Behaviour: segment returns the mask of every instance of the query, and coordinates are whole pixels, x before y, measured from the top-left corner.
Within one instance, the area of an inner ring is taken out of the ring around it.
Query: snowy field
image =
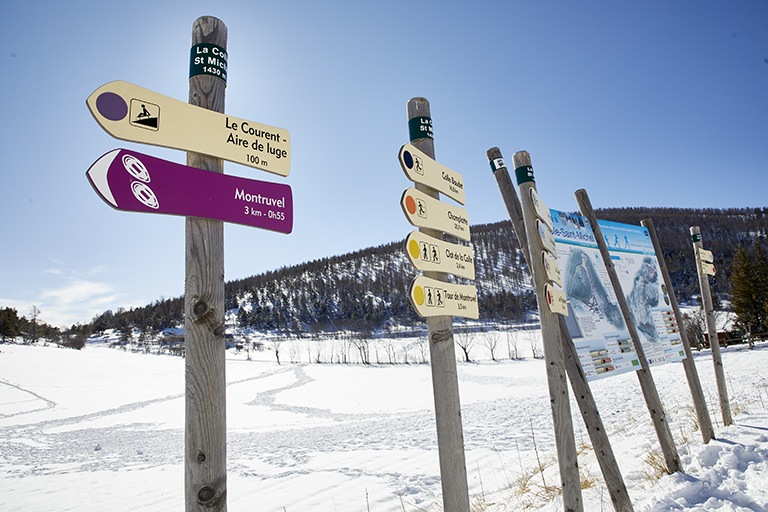
[[[263,351],[249,361],[244,354],[227,353],[228,507],[232,511],[300,512],[331,511],[393,512],[439,511],[442,507],[429,365],[401,365],[277,364],[272,351]],[[89,344],[83,351],[49,347],[1,344],[0,351],[0,505],[1,511],[183,511],[184,359],[175,356],[139,354]],[[694,424],[696,418],[681,363],[654,367],[653,372],[686,473],[660,476],[653,462],[659,458],[658,445],[636,376],[630,373],[591,384],[636,511],[767,511],[768,499],[768,343],[748,352],[743,346],[723,349],[723,361],[736,424],[723,428],[709,351],[695,354],[717,438],[705,446]],[[525,359],[493,362],[478,348],[474,354],[481,362],[458,364],[468,475],[473,511],[563,510],[558,495],[551,491],[557,482],[553,434],[543,362],[524,352]],[[586,512],[613,510],[578,412],[574,419]]]

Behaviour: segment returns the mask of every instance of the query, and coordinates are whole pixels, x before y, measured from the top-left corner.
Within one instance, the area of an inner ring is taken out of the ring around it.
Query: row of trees
[[[23,316],[19,317],[16,308],[6,307],[0,310],[0,338],[3,343],[20,338],[27,344],[35,343],[41,340],[58,344],[62,346],[78,349],[83,348],[89,332],[89,327],[80,325],[76,325],[65,331],[38,320],[37,316],[40,312],[34,305],[30,314],[31,320]]]
[[[235,313],[239,327],[290,334],[353,331],[367,333],[400,327],[415,327],[423,325],[408,303],[407,294],[410,282],[417,273],[405,259],[402,240],[393,243],[309,262],[226,283],[225,298],[227,310]],[[596,210],[599,219],[638,225],[645,217],[653,219],[678,298],[685,303],[698,293],[698,281],[689,227],[696,224],[700,227],[706,248],[716,254],[718,273],[711,283],[715,297],[734,295],[734,308],[741,308],[739,275],[756,275],[754,268],[736,271],[756,259],[750,245],[754,236],[764,241],[768,227],[768,209],[732,209],[617,208]],[[490,322],[521,323],[528,312],[536,308],[527,267],[522,257],[510,221],[472,226],[471,230],[481,319]],[[184,318],[184,299],[180,297],[160,300],[141,308],[121,309],[98,314],[85,328],[96,335],[112,328],[128,340],[136,329],[150,339],[167,328],[182,325]],[[745,320],[741,325],[753,332],[764,332],[759,321]],[[750,297],[744,303],[765,305],[765,299]],[[739,244],[745,247],[745,256],[736,257]],[[768,289],[763,283],[757,290]],[[454,243],[467,243],[453,239]]]

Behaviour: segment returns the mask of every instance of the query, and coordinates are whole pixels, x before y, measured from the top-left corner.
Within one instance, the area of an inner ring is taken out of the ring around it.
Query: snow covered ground
[[[442,510],[430,373],[428,365],[359,365],[277,364],[273,353],[265,350],[249,362],[243,354],[227,353],[228,505],[229,511],[253,510],[273,512],[336,511],[412,512]],[[0,505],[1,511],[183,511],[184,360],[176,356],[139,354],[91,344],[81,351],[48,347],[4,344],[0,346]],[[768,343],[749,351],[741,346],[722,350],[735,425],[723,428],[709,351],[695,354],[717,438],[705,446],[694,426],[695,416],[681,363],[652,368],[686,474],[657,476],[658,445],[636,376],[630,373],[591,384],[636,511],[768,511]],[[551,490],[557,482],[553,432],[542,359],[527,359],[458,363],[468,476],[474,511],[563,510],[560,500]],[[587,511],[613,510],[576,408],[572,408]]]

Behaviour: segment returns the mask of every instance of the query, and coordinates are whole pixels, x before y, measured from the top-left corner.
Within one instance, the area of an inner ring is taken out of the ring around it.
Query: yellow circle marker
[[[423,305],[424,303],[424,299],[425,297],[423,288],[420,286],[416,286],[413,291],[413,295],[415,302],[419,305]]]
[[[414,259],[418,259],[420,254],[420,250],[418,242],[415,240],[411,240],[409,244],[409,251],[411,255]]]

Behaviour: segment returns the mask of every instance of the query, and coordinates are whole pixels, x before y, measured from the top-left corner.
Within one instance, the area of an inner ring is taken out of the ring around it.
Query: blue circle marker
[[[99,113],[108,120],[115,121],[123,120],[128,113],[128,106],[126,102],[122,97],[115,93],[109,92],[105,92],[98,96],[96,100],[96,107]]]
[[[410,152],[408,151],[404,151],[403,154],[403,158],[404,162],[409,169],[413,168],[414,163],[413,158]]]

